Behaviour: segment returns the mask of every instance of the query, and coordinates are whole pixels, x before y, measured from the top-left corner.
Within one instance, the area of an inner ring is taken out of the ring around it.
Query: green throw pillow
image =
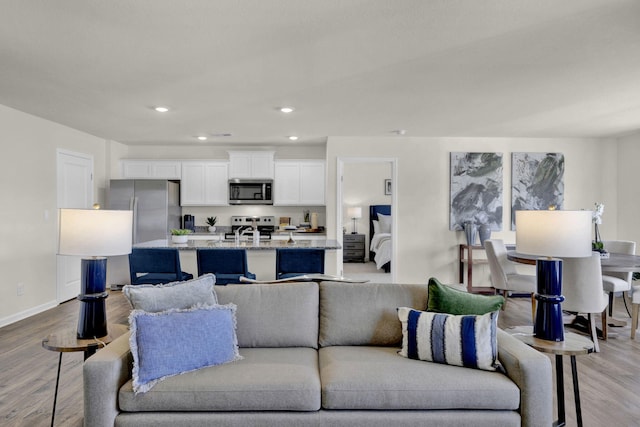
[[[482,315],[500,309],[504,301],[504,297],[497,295],[492,296],[472,294],[441,284],[436,278],[429,278],[428,289],[427,311],[432,312],[453,314],[456,315]]]

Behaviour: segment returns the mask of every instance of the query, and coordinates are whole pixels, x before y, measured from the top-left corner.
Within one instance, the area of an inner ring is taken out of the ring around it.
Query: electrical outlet
[[[17,288],[17,296],[23,296],[25,288],[23,283],[18,283]]]

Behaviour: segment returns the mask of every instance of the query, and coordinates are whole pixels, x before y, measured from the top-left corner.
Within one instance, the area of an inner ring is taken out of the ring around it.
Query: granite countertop
[[[180,250],[195,250],[199,248],[225,249],[230,248],[243,248],[249,250],[274,250],[277,248],[315,248],[327,250],[336,250],[342,248],[336,240],[329,240],[325,239],[313,240],[306,240],[300,239],[295,241],[295,243],[290,243],[286,240],[266,240],[260,241],[258,245],[254,245],[252,241],[241,241],[237,246],[234,241],[224,240],[221,241],[213,238],[210,240],[190,240],[184,244],[175,244],[166,239],[161,239],[135,244],[134,247],[139,248],[176,248]]]
[[[325,230],[319,231],[309,231],[309,229],[301,228],[299,228],[295,230],[284,230],[278,229],[271,233],[277,235],[288,235],[291,231],[295,234],[299,234],[320,235],[325,235],[326,237],[326,232]]]
[[[294,235],[303,234],[318,236],[326,236],[326,230],[318,231],[308,231],[308,229],[300,228],[294,230],[283,230],[277,229],[270,234],[277,236],[285,236],[290,234],[288,233],[293,233]],[[227,233],[231,233],[231,230],[221,230],[217,229],[215,232],[201,231],[196,228],[196,231],[189,235],[198,236],[212,236],[212,238],[218,235]]]

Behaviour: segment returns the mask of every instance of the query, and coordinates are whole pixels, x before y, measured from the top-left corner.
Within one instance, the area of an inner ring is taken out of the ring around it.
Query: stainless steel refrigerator
[[[125,179],[121,180],[111,180],[108,196],[108,208],[115,210],[133,210],[133,244],[160,239],[167,239],[170,229],[180,228],[181,220],[181,208],[179,204],[179,183],[174,181],[160,180],[134,180]]]

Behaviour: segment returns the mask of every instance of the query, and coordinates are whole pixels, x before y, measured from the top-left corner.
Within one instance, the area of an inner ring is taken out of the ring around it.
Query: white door
[[[90,208],[93,203],[93,157],[89,155],[58,150],[57,155],[57,208]],[[80,292],[81,267],[79,257],[64,256],[57,255],[57,302],[60,303],[75,298]]]

